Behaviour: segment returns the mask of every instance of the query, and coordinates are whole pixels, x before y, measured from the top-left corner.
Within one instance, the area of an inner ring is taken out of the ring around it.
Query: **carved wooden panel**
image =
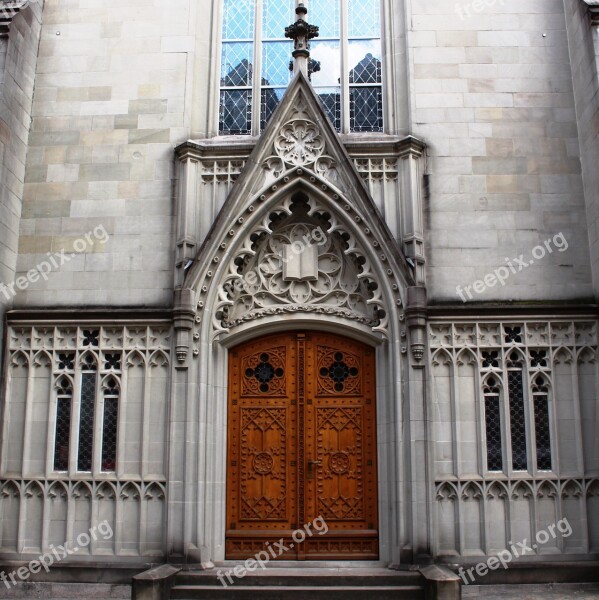
[[[323,538],[306,541],[308,554],[313,558],[323,558],[331,554],[341,558],[373,559],[378,557],[376,452],[375,369],[374,350],[358,342],[327,334],[314,334],[309,345],[307,368],[317,376],[307,378],[306,435],[306,452],[309,460],[315,460],[313,468],[308,471],[306,483],[307,512],[323,516],[329,528],[329,534]]]
[[[378,559],[378,530],[376,461],[375,368],[374,351],[363,344],[330,334],[294,332],[271,336],[234,349],[230,354],[227,531],[226,552],[229,559],[247,559],[282,538],[290,548],[284,559]],[[299,543],[294,543],[291,537],[294,532],[318,517],[324,518],[330,530],[323,536],[316,534]]]
[[[259,536],[264,532],[292,530],[295,524],[297,501],[297,460],[295,447],[297,412],[295,393],[295,346],[289,334],[267,337],[232,350],[230,354],[229,395],[227,519],[227,554],[233,557],[255,554],[247,551],[256,545],[244,532]],[[277,541],[281,535],[271,536]]]

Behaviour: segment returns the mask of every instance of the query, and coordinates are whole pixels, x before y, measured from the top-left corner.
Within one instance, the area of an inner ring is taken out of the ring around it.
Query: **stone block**
[[[138,129],[129,131],[129,143],[132,144],[165,143],[170,141],[170,131],[167,129]]]
[[[116,164],[87,164],[81,165],[80,172],[80,181],[124,181],[129,179],[130,169],[130,165],[114,163]]]
[[[454,573],[446,567],[442,566],[432,565],[419,570],[426,580],[425,587],[425,596],[426,600],[460,600],[462,596],[461,593],[461,584],[459,576]]]

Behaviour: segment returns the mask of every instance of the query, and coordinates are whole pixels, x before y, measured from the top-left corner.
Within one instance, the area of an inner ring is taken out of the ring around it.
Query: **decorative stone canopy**
[[[246,328],[287,318],[324,319],[360,330],[362,334],[392,339],[400,321],[405,321],[403,310],[408,288],[415,285],[414,273],[380,213],[354,164],[325,113],[304,72],[300,71],[294,79],[231,191],[195,259],[185,272],[184,279],[176,294],[177,358],[183,363],[193,344],[195,355],[199,355],[199,346],[240,327]],[[296,262],[289,262],[298,243],[304,243]]]

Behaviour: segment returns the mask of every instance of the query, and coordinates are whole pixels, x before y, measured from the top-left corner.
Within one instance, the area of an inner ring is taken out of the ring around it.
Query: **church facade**
[[[207,562],[248,559],[283,539],[286,561],[378,561],[397,566],[435,562],[466,566],[508,552],[515,563],[582,563],[599,557],[598,242],[597,128],[599,77],[599,6],[583,0],[492,0],[455,3],[437,0],[313,0],[306,7],[291,0],[172,0],[167,6],[152,0],[41,0],[3,3],[0,135],[0,306],[3,316],[0,477],[0,552],[4,561],[25,561],[77,539],[104,523],[114,535],[92,540],[68,559],[89,565]],[[317,533],[297,540],[310,524]]]

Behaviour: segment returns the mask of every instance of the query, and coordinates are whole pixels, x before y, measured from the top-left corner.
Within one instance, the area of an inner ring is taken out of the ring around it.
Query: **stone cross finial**
[[[294,40],[294,45],[292,69],[294,73],[302,72],[308,77],[312,71],[319,70],[314,67],[314,63],[310,69],[310,40],[319,36],[319,27],[308,23],[305,19],[307,15],[308,11],[304,4],[300,3],[296,9],[297,21],[285,29],[285,37]]]

